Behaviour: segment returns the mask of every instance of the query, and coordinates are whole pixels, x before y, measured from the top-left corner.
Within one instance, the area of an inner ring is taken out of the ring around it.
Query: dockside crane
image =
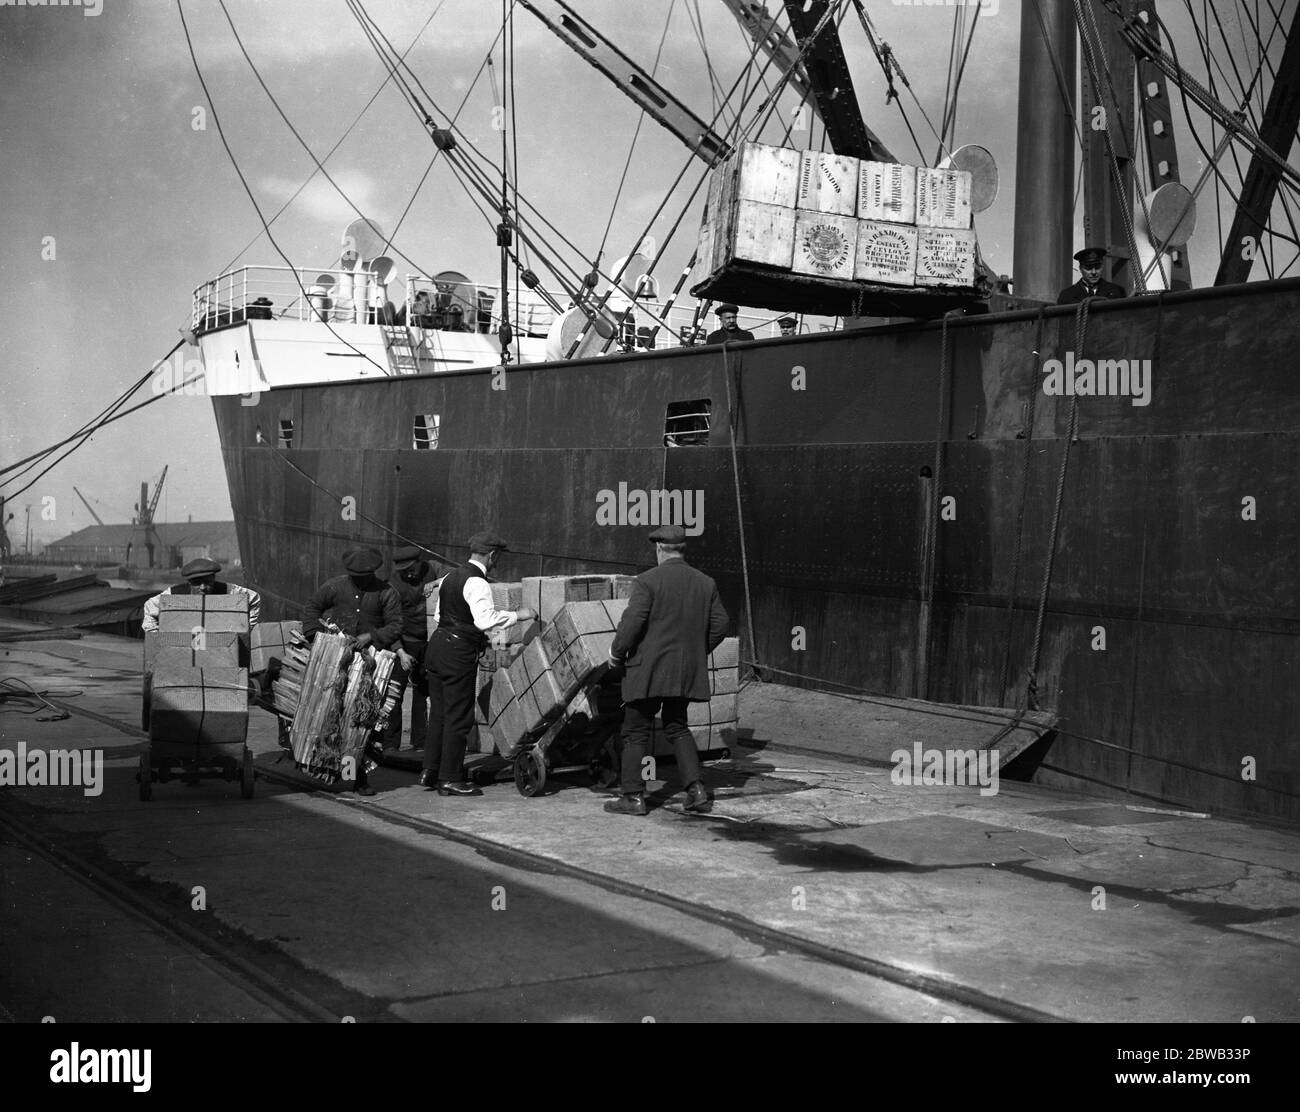
[[[74,484],[73,489],[85,506],[97,525],[103,526],[104,523],[86,498],[78,488]]]
[[[125,562],[129,567],[152,568],[160,565],[155,563],[156,554],[163,547],[154,526],[154,518],[168,470],[166,464],[150,499],[147,481],[141,483],[140,501],[134,508],[137,514],[133,522],[132,536],[128,543]]]

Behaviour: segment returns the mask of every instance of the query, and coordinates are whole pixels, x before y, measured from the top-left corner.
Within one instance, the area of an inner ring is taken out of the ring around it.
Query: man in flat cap
[[[481,532],[469,538],[470,560],[446,575],[439,589],[439,623],[428,642],[425,659],[430,695],[430,711],[420,785],[444,796],[480,795],[480,790],[464,780],[463,763],[469,732],[473,725],[477,659],[488,643],[487,632],[536,617],[532,610],[496,611],[487,577],[508,545],[492,531]]]
[[[434,587],[431,566],[418,547],[409,545],[397,548],[392,555],[393,573],[388,582],[400,600],[403,617],[402,635],[396,648],[400,667],[395,669],[390,683],[398,684],[398,702],[390,718],[384,741],[385,749],[400,749],[402,730],[402,700],[408,680],[412,691],[411,729],[410,736],[412,749],[422,749],[425,741],[428,706],[428,685],[423,663],[427,640],[426,600]]]
[[[1088,298],[1123,299],[1128,295],[1121,286],[1101,278],[1103,262],[1107,256],[1105,249],[1100,247],[1086,247],[1073,255],[1079,264],[1081,280],[1059,292],[1057,305],[1077,304]]]
[[[317,589],[305,606],[302,633],[310,642],[324,626],[323,618],[327,613],[330,620],[341,632],[354,639],[356,649],[362,649],[373,644],[376,649],[389,649],[400,641],[403,625],[402,607],[396,591],[374,574],[383,563],[383,556],[373,548],[362,546],[349,549],[341,558],[346,574],[329,579]],[[367,781],[364,758],[358,762],[356,790],[359,795],[375,795]]]
[[[714,580],[685,562],[686,533],[681,526],[668,525],[651,532],[658,565],[638,577],[609,651],[613,666],[627,668],[621,685],[625,708],[620,797],[605,804],[606,812],[644,816],[647,812],[641,766],[648,753],[653,719],[659,713],[687,792],[686,811],[707,811],[711,805],[701,779],[701,767],[695,742],[687,724],[687,708],[690,701],[708,701],[710,694],[706,657],[723,641],[729,621]]]
[[[797,335],[798,331],[798,321],[795,316],[788,315],[780,317],[777,322],[781,336],[790,336]]]
[[[158,630],[161,607],[161,598],[166,595],[209,594],[235,594],[245,596],[248,601],[249,623],[250,629],[258,623],[260,612],[260,595],[249,588],[216,580],[217,573],[221,571],[222,564],[207,558],[196,558],[185,564],[180,571],[187,582],[169,588],[147,600],[143,606],[142,631],[147,632]]]
[[[705,340],[706,345],[755,339],[751,332],[738,328],[738,306],[732,303],[723,303],[716,307],[715,312],[719,320],[720,328],[708,334]]]

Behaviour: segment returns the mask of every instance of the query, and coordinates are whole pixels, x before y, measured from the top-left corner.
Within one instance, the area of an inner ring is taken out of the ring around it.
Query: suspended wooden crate
[[[909,287],[915,284],[918,230],[914,227],[871,220],[860,220],[859,225],[853,278],[869,282]]]
[[[971,198],[972,176],[970,171],[917,168],[916,173],[916,224],[921,227],[970,230],[972,218]]]
[[[795,218],[795,244],[791,269],[796,273],[811,277],[844,280],[853,280],[858,236],[858,221],[855,217],[808,211],[798,211]]]
[[[747,143],[713,173],[690,290],[694,297],[780,311],[847,316],[932,317],[977,303],[970,212],[970,174],[962,171],[933,171]],[[958,246],[955,241],[926,241],[930,250],[923,265],[918,227],[922,203],[927,221],[970,236],[970,265],[950,265],[942,251]],[[884,224],[901,230],[894,235],[881,229]]]
[[[969,287],[974,282],[975,260],[975,233],[971,230],[954,230],[935,228],[918,228],[916,283],[921,286],[963,288]]]
[[[749,142],[713,172],[706,208],[707,249],[697,252],[702,272],[710,272],[732,261],[789,269],[793,257],[794,235],[794,209],[797,196],[799,165],[798,151]]]
[[[860,161],[853,157],[813,151],[804,151],[799,154],[798,187],[795,208],[848,217],[857,217]]]
[[[856,215],[862,220],[891,222],[910,225],[915,224],[917,192],[915,167],[894,163],[863,160],[859,168],[858,202]]]

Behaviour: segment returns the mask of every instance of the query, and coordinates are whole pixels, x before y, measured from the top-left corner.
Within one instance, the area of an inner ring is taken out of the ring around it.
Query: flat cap
[[[392,560],[395,567],[406,567],[422,559],[422,551],[418,546],[408,545],[397,548],[393,553]]]
[[[683,526],[670,524],[661,526],[651,533],[648,540],[668,544],[686,544],[687,536]]]
[[[181,570],[182,576],[188,579],[202,577],[215,574],[221,570],[222,564],[208,558],[196,558],[186,563]]]
[[[365,546],[359,546],[348,550],[342,557],[343,566],[349,573],[362,574],[373,572],[381,566],[383,562],[382,554],[375,549]]]
[[[1103,260],[1107,257],[1107,251],[1102,247],[1093,246],[1083,248],[1073,256],[1075,260],[1081,263],[1090,263],[1095,265]]]
[[[739,310],[738,305],[731,303],[724,303],[717,306],[714,311],[716,315],[721,315],[725,313],[738,314]]]
[[[477,533],[469,539],[468,546],[472,552],[487,552],[495,550],[508,550],[508,545],[499,535],[492,531],[487,530]]]

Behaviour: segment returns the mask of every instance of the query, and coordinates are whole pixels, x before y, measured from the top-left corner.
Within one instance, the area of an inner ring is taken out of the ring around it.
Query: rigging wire
[[[353,211],[363,220],[370,220],[367,216],[326,170],[322,161],[318,159],[269,88],[249,54],[226,6],[225,0],[218,0],[219,5],[229,25],[238,47],[258,83],[291,133],[315,164],[316,168]],[[387,237],[384,249],[385,254],[390,247],[405,260],[423,273],[425,269],[394,245],[393,240],[396,230]],[[425,179],[422,177],[413,197],[417,194]]]
[[[227,141],[214,101],[209,91],[195,52],[183,8],[182,0],[177,0],[177,7],[193,66],[208,103],[220,139],[230,161],[264,229],[268,240],[287,265],[294,276],[305,302],[308,298],[307,290],[292,262],[274,238],[253,192]],[[391,373],[389,369],[380,365],[370,355],[361,351],[343,337],[327,322],[322,321],[326,328],[343,344],[387,375]]]
[[[464,152],[467,148],[482,163],[494,172],[498,169],[491,159],[478,150],[476,146],[455,127],[453,122],[449,129],[456,134],[458,142],[456,150],[460,156],[460,165],[474,185],[488,200],[494,208],[493,189],[484,169],[477,164]],[[521,196],[520,200],[546,228],[552,232],[580,258],[587,257],[529,201],[526,196]],[[428,126],[432,121],[417,98],[412,95],[407,102],[423,125]],[[432,106],[444,116],[435,99],[430,95],[417,75],[406,66],[413,80]],[[378,36],[392,49],[383,32],[366,13]],[[516,219],[516,230],[522,232],[523,219]],[[350,7],[354,4],[365,12],[359,0],[349,0]],[[455,161],[456,152],[449,152],[448,165]],[[409,83],[403,82],[404,87],[409,89]],[[613,284],[613,280],[601,272]],[[537,250],[535,242],[532,249]]]
[[[349,136],[392,79],[390,74],[380,84],[344,132],[322,158],[321,162],[327,162]],[[272,226],[294,202],[315,178],[319,170],[314,169],[311,173],[288,199],[281,206],[268,222]],[[443,6],[445,0],[440,1],[402,54],[403,59],[412,50]],[[220,273],[225,273],[265,234],[260,229],[247,244],[221,269]]]
[[[880,38],[862,0],[852,0],[857,15],[873,52],[885,75],[888,87],[886,102],[893,100],[897,102],[902,117],[918,153],[918,160],[924,164],[926,157],[892,81],[895,75],[901,80],[933,136],[939,142],[941,150],[947,152],[942,138],[917,96],[891,47]]]
[[[603,256],[614,217],[618,206],[634,152],[646,114],[643,106],[638,117],[637,124],[628,151],[621,177],[610,210],[610,214],[595,258],[599,259]],[[657,49],[651,72],[652,78],[656,74],[667,35],[675,8],[676,0],[672,0]]]
[[[488,171],[495,175],[499,170],[491,158],[482,153],[455,125],[459,113],[449,121],[448,130],[455,135],[457,142],[455,149],[446,151],[449,166],[459,160],[462,170],[488,201],[490,206],[495,209],[494,188],[488,178]],[[395,54],[390,41],[359,0],[349,0],[349,6],[360,11],[358,19],[364,18],[373,29],[372,46],[385,58],[386,64],[391,64],[384,48],[391,54]],[[586,259],[585,254],[537,210],[524,195],[518,198],[545,227],[553,233],[580,258]],[[408,82],[402,81],[408,105],[425,128],[432,126],[433,120]],[[435,111],[447,116],[409,65],[402,63],[416,85]],[[515,229],[522,232],[523,218],[517,209]],[[489,57],[496,44],[495,38],[489,50]],[[483,166],[474,162],[476,157]],[[504,32],[504,26],[497,38]],[[534,242],[533,249],[538,249]]]
[[[135,390],[154,374],[157,366],[163,363],[183,345],[184,341],[178,341],[169,353],[130,391],[122,396],[94,426],[70,436],[38,455],[47,456],[75,440],[79,441],[44,468],[19,490],[7,494],[5,498],[14,498],[26,491],[50,471],[79,448],[104,427],[171,394],[184,392],[185,388],[203,379],[202,375],[186,380],[172,390],[159,392],[143,402],[121,412],[117,412]]]
[[[966,42],[952,87],[952,99],[950,115],[946,110],[943,127],[944,133],[950,146],[955,140],[957,105],[965,69],[977,27],[982,6],[977,4]],[[937,152],[935,160],[936,165],[942,160],[942,152]],[[956,7],[956,12],[964,12],[964,8]]]
[[[105,423],[104,418],[120,409],[132,395],[138,391],[183,344],[183,340],[177,342],[166,356],[156,362],[131,386],[92,418],[82,424],[77,431],[57,443],[0,470],[0,476],[22,467],[22,472],[0,482],[0,487],[19,481],[43,460],[63,446],[80,437],[80,443],[53,464],[43,470],[18,493],[22,493],[60,461],[81,446]],[[6,494],[7,499],[17,494]]]
[[[1191,115],[1188,95],[1179,82],[1173,82],[1179,92],[1179,97],[1190,134],[1224,189],[1237,207],[1241,208],[1241,199],[1219,166],[1218,161],[1201,139]],[[1157,14],[1154,20],[1161,31],[1168,46],[1174,66],[1181,72],[1186,73],[1179,58],[1177,48],[1169,29]],[[1276,228],[1266,227],[1267,233],[1292,243],[1300,249],[1300,233],[1293,237]],[[1278,180],[1279,186],[1287,182],[1279,173]],[[1241,139],[1240,130],[1233,133]],[[1207,113],[1211,119],[1216,119],[1212,113]],[[1222,235],[1220,241],[1222,247]]]
[[[686,6],[687,16],[704,59],[709,82],[715,120],[726,107],[726,99],[720,99],[721,83],[714,70],[702,29],[703,21],[699,6],[698,0],[687,0]]]

